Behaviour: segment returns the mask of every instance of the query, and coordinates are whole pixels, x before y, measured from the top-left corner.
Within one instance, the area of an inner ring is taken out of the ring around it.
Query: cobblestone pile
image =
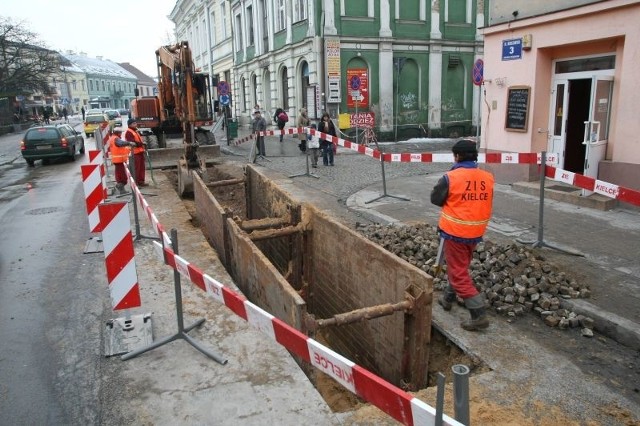
[[[538,253],[520,244],[499,245],[486,240],[477,246],[471,266],[471,275],[478,290],[484,293],[488,303],[497,313],[511,317],[521,316],[528,312],[536,313],[548,326],[563,329],[581,327],[583,335],[592,336],[593,320],[561,307],[561,299],[589,298],[591,293],[589,288],[561,271]],[[433,275],[439,244],[439,237],[434,226],[424,224],[408,226],[369,224],[356,224],[357,230],[371,240],[415,266]],[[438,290],[444,289],[447,284],[445,272],[434,278],[434,287]],[[445,264],[442,271],[446,271]]]

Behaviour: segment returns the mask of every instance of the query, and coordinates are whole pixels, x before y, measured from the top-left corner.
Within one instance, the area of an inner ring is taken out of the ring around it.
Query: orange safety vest
[[[494,178],[491,173],[477,168],[470,169],[461,167],[446,173],[449,183],[448,196],[443,207],[438,225],[441,230],[452,236],[471,239],[482,237],[490,220],[492,209]]]
[[[111,155],[112,163],[117,164],[122,163],[126,163],[128,159],[130,151],[130,147],[126,146],[122,147],[116,145],[115,142],[118,137],[116,135],[112,135],[108,140],[109,148]]]
[[[126,134],[131,134],[135,142],[139,144],[142,144],[142,139],[138,132],[130,128],[128,128],[125,132],[125,140],[128,140]],[[134,155],[144,153],[144,147],[142,146],[137,146],[132,149],[134,150],[133,151]]]

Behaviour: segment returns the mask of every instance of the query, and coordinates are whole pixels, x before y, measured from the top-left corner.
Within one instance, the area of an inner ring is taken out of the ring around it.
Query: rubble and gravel
[[[485,295],[487,303],[499,314],[512,318],[518,317],[530,312],[536,314],[548,326],[563,329],[581,327],[583,335],[590,336],[594,325],[594,320],[561,307],[561,299],[589,298],[591,293],[588,286],[579,282],[545,259],[541,254],[518,243],[502,245],[486,240],[477,246],[470,266],[471,274],[477,289]],[[435,270],[439,239],[435,226],[425,224],[405,225],[357,224],[356,229],[365,236],[411,264],[433,275]],[[442,273],[434,278],[434,289],[443,290],[447,285],[445,263]],[[458,303],[462,305],[462,300],[458,298]]]

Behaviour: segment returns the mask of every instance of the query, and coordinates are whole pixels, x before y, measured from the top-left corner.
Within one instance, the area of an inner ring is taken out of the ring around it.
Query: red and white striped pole
[[[96,164],[92,164],[88,165],[81,165],[81,171],[87,212],[88,216],[90,232],[101,232],[103,228],[102,228],[99,216],[98,207],[105,199],[105,193],[102,182],[100,167]]]
[[[128,206],[126,202],[102,204],[98,207],[99,211],[100,222],[104,224],[102,234],[104,249],[106,270],[113,310],[127,309],[141,306],[141,301],[134,254],[133,243]]]

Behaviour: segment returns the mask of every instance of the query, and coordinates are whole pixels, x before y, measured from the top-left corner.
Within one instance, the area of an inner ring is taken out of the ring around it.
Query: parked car
[[[103,112],[107,115],[107,116],[111,125],[111,128],[118,127],[122,126],[122,121],[120,113],[117,110],[113,109],[108,109]]]
[[[103,113],[93,113],[89,114],[86,114],[84,124],[84,130],[86,137],[91,137],[96,129],[103,123],[109,123],[109,119],[107,115]]]
[[[130,114],[130,113],[129,109],[118,109],[118,113],[119,112],[121,116],[125,116],[123,115],[129,116]]]
[[[29,166],[33,166],[36,160],[42,160],[46,163],[52,158],[69,157],[71,161],[75,161],[77,153],[84,154],[85,150],[84,140],[81,134],[67,124],[53,124],[33,127],[27,130],[21,141],[21,152],[23,157]]]

